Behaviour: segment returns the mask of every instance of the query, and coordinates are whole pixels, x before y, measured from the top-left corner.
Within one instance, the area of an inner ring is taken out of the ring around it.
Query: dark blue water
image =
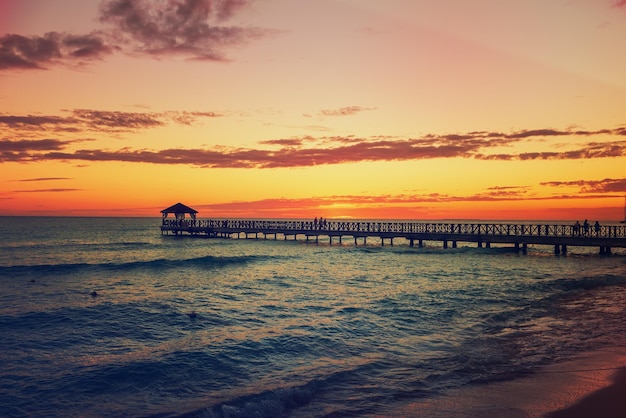
[[[626,343],[626,254],[618,249],[612,256],[598,256],[595,249],[569,248],[568,256],[553,256],[551,248],[531,247],[526,256],[501,248],[481,249],[470,247],[443,250],[438,242],[424,248],[411,248],[403,243],[382,247],[369,240],[367,246],[315,244],[282,240],[196,239],[159,235],[160,219],[80,218],[0,218],[0,416],[65,417],[133,416],[246,417],[372,416],[390,415],[407,403],[441,396],[454,389],[525,376],[543,366],[563,361],[586,351]]]

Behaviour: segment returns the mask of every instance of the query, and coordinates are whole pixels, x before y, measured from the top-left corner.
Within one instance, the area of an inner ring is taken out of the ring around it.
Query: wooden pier
[[[451,223],[376,221],[327,221],[277,220],[209,219],[205,220],[185,219],[179,216],[175,219],[168,219],[165,210],[161,228],[161,234],[232,238],[276,239],[301,239],[318,243],[320,237],[327,237],[331,246],[334,242],[341,244],[343,239],[350,238],[354,240],[354,245],[366,245],[368,238],[377,238],[383,246],[387,243],[393,246],[395,239],[405,239],[411,247],[417,246],[422,247],[426,241],[442,242],[443,248],[456,248],[458,242],[473,243],[480,247],[489,247],[493,244],[510,244],[517,250],[525,253],[529,245],[553,245],[555,254],[566,254],[569,246],[597,247],[600,254],[610,254],[613,248],[626,248],[626,225],[590,225],[586,228],[581,226],[559,224],[501,223]]]

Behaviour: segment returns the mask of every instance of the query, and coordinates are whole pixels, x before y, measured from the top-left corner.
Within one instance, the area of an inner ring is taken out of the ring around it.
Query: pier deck
[[[379,221],[325,221],[321,222],[290,220],[244,220],[240,219],[174,220],[164,219],[161,228],[162,234],[166,234],[217,237],[224,237],[276,239],[280,236],[284,239],[303,237],[307,241],[313,240],[318,243],[319,237],[328,237],[331,246],[334,240],[341,243],[343,238],[350,237],[354,239],[354,244],[358,246],[359,238],[365,245],[369,237],[378,238],[384,246],[387,241],[391,246],[396,238],[405,238],[411,247],[423,245],[424,241],[442,241],[443,248],[456,247],[458,242],[476,243],[478,247],[489,247],[492,243],[513,245],[515,249],[526,252],[527,246],[533,244],[554,246],[555,254],[567,253],[567,246],[598,247],[601,254],[611,254],[611,248],[626,248],[626,226],[616,225],[601,225],[595,229],[592,224],[588,228],[559,224],[466,223],[442,223]]]

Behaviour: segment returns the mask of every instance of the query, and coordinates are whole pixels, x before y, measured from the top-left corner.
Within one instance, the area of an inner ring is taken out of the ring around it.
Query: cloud
[[[484,195],[492,198],[518,198],[523,196],[531,189],[527,186],[497,186],[488,188]]]
[[[560,136],[569,135],[569,132],[550,129],[540,129],[536,130],[525,130],[514,133],[506,136],[512,138],[516,138],[520,139],[525,138],[540,136],[544,137],[549,136]]]
[[[506,186],[489,188],[481,192],[469,195],[444,194],[440,193],[379,195],[337,195],[318,197],[288,199],[288,198],[265,199],[249,201],[238,201],[213,204],[193,205],[203,213],[216,214],[226,214],[231,217],[238,213],[249,214],[251,210],[258,214],[262,213],[266,217],[287,217],[300,218],[304,216],[316,216],[328,210],[339,208],[342,213],[348,214],[353,212],[356,216],[362,218],[365,213],[378,214],[372,218],[382,219],[391,212],[398,214],[403,213],[405,217],[411,217],[411,212],[427,205],[436,204],[445,204],[463,202],[485,203],[494,202],[507,202],[523,200],[528,201],[541,201],[581,199],[614,198],[614,194],[602,195],[594,194],[549,194],[538,196],[529,195],[528,191],[536,189],[530,186]],[[425,211],[424,216],[429,214]]]
[[[541,183],[542,186],[557,187],[578,187],[580,193],[605,193],[622,192],[626,191],[626,178],[616,179],[607,178],[602,180],[581,180],[561,182],[559,181],[545,182]]]
[[[79,132],[87,130],[101,132],[119,132],[140,130],[164,126],[172,123],[180,125],[193,125],[201,119],[223,117],[223,113],[213,112],[185,112],[169,111],[160,113],[154,112],[134,112],[106,111],[87,109],[76,109],[72,110],[65,110],[66,116],[34,115],[0,115],[0,126],[19,131],[26,131],[39,130],[59,132]]]
[[[62,149],[68,145],[69,141],[64,141],[49,139],[43,139],[41,140],[15,140],[17,141],[6,140],[0,141],[0,153],[7,152],[39,151],[50,150],[58,150]]]
[[[44,189],[22,190],[18,190],[12,191],[15,193],[62,193],[67,192],[82,191],[82,189],[68,188],[51,188],[49,189]]]
[[[133,52],[142,53],[157,56],[179,54],[193,59],[223,61],[225,57],[221,50],[226,46],[237,45],[266,35],[268,31],[262,29],[233,26],[226,26],[217,24],[229,19],[238,11],[249,4],[247,0],[174,0],[166,1],[130,0],[106,0],[101,3],[99,20],[103,23],[112,25],[116,31],[118,42],[131,48]]]
[[[146,113],[117,112],[76,109],[71,112],[74,119],[69,119],[94,129],[108,128],[123,129],[134,129],[149,128],[163,125],[164,123],[158,119],[158,115]]]
[[[225,61],[225,49],[277,32],[266,29],[223,25],[224,23],[249,4],[250,0],[103,0],[100,5],[98,19],[106,28],[86,34],[71,34],[52,31],[41,36],[25,36],[18,34],[8,34],[0,37],[0,70],[27,69],[46,69],[54,65],[80,65],[90,60],[99,59],[116,52],[132,54],[142,54],[158,57],[177,55],[196,60]]]
[[[221,20],[226,20],[232,17],[238,9],[240,9],[248,5],[249,1],[247,0],[222,0],[217,2],[217,17]]]
[[[303,144],[303,140],[299,138],[293,138],[291,139],[280,139],[263,141],[259,142],[262,144],[269,145],[277,145],[289,147],[298,147],[302,145]]]
[[[13,69],[43,69],[53,64],[69,61],[76,63],[80,63],[86,60],[99,59],[113,52],[115,46],[107,45],[103,38],[96,34],[82,35],[74,35],[55,32],[49,32],[42,36],[27,37],[15,34],[8,34],[0,37],[0,70]]]
[[[319,113],[320,116],[350,116],[364,111],[368,111],[375,110],[375,108],[370,108],[359,106],[351,106],[347,107],[343,107],[338,109],[329,109],[321,110]]]
[[[197,111],[193,112],[189,112],[185,111],[181,112],[175,112],[171,111],[169,112],[165,112],[163,115],[173,121],[177,124],[184,125],[192,125],[202,118],[214,118],[226,116],[222,113],[214,112],[201,112]]]
[[[50,139],[44,139],[42,140],[18,140],[14,141],[8,140],[4,140],[0,141],[0,163],[5,162],[24,162],[31,161],[34,156],[43,151],[60,150],[65,148],[70,142]]]
[[[267,214],[266,217],[289,217],[298,218],[330,208],[341,206],[365,208],[387,208],[391,205],[407,206],[432,201],[429,196],[409,195],[335,195],[330,196],[290,199],[286,198],[264,199],[252,201],[239,201],[223,203],[200,205],[193,205],[203,213],[228,213],[231,217],[240,212],[246,214],[251,212]]]
[[[0,126],[4,126],[8,128],[17,129],[26,129],[30,127],[34,127],[38,128],[47,126],[65,124],[75,122],[72,120],[64,117],[56,116],[47,116],[27,115],[23,116],[9,115],[0,115]]]
[[[44,177],[40,178],[31,178],[25,179],[13,180],[11,181],[18,182],[34,182],[49,181],[68,180],[72,180],[71,178],[63,177]]]
[[[507,161],[516,160],[522,161],[531,160],[570,160],[596,158],[613,158],[626,156],[626,141],[614,141],[616,142],[602,143],[592,142],[586,144],[582,147],[574,150],[557,152],[556,151],[538,152],[528,152],[516,154],[488,154],[478,153],[473,157],[484,160],[503,160]]]
[[[319,140],[311,136],[303,136],[305,137],[295,138],[278,139],[261,141],[260,140],[259,144],[266,145],[276,145],[286,147],[298,147],[302,146],[307,142],[311,142],[313,143]]]
[[[71,150],[70,145],[78,141],[40,140],[0,141],[0,155],[2,161],[29,162],[52,160],[75,161],[116,161],[161,164],[183,164],[208,168],[281,168],[379,161],[401,161],[443,158],[460,158],[486,160],[524,161],[537,160],[569,160],[595,158],[617,158],[626,156],[626,140],[601,142],[595,141],[579,144],[574,149],[562,150],[563,144],[543,145],[546,136],[566,137],[623,136],[624,128],[596,131],[579,131],[543,129],[517,131],[506,134],[498,132],[477,131],[468,133],[428,134],[418,138],[400,138],[388,136],[361,137],[347,136],[281,138],[261,141],[256,148],[231,147],[222,145],[202,148],[134,149],[127,147],[116,150],[86,149]],[[70,110],[68,118],[41,117],[0,116],[0,125],[27,130],[37,127],[41,129],[90,130],[108,132],[143,129],[162,126],[168,123],[188,124],[201,117],[216,117],[220,115],[209,112],[176,112],[154,113],[104,112],[92,110]],[[542,149],[551,146],[557,151],[496,152],[523,142],[526,149],[533,142],[542,142]]]

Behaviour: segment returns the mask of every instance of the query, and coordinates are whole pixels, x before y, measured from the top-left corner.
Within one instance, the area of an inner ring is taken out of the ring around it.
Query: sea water
[[[196,238],[160,235],[160,218],[0,218],[0,417],[132,417],[136,416],[239,417],[388,416],[403,405],[441,396],[452,390],[516,378],[597,348],[626,344],[626,252],[616,248],[610,256],[597,255],[598,249],[569,247],[567,256],[555,256],[550,247],[531,246],[525,255],[506,248],[475,248],[475,244],[445,249],[435,241],[420,249],[399,241],[383,246],[371,239],[356,247],[352,241],[307,243],[303,240]]]

